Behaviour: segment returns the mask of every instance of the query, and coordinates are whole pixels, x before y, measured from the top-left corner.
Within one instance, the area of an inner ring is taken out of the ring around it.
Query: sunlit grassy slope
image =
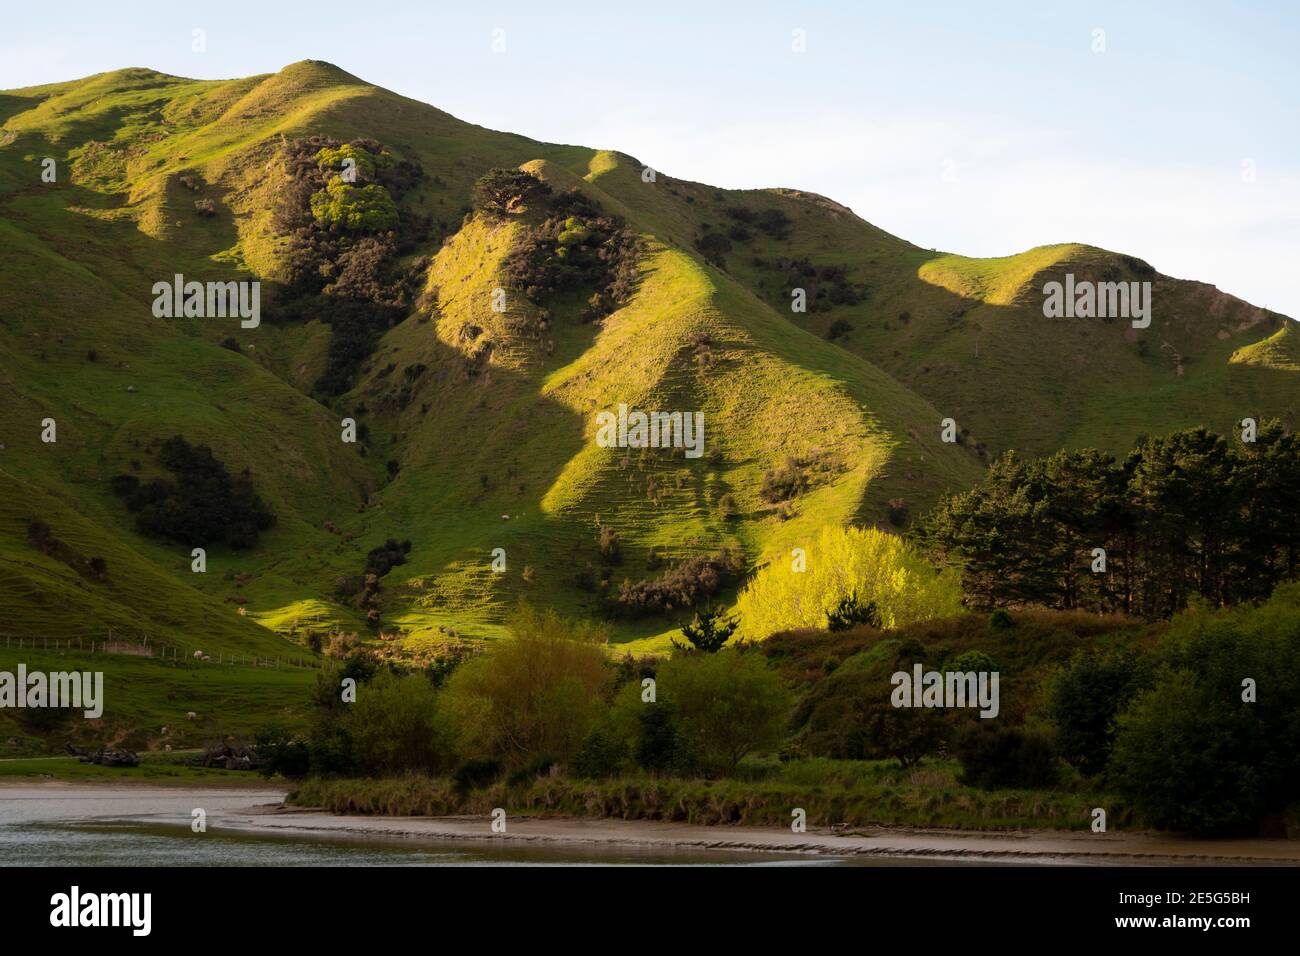
[[[1293,418],[1297,410],[1296,340],[1278,317],[1199,284],[1157,276],[1153,327],[1139,334],[1123,322],[1043,319],[1040,288],[1049,275],[1133,275],[1142,264],[1083,245],[1048,246],[1004,259],[975,260],[923,250],[877,229],[833,201],[791,190],[727,191],[644,172],[637,159],[612,151],[546,144],[464,123],[434,108],[377,88],[329,64],[305,60],[269,76],[201,82],[135,69],[0,94],[0,383],[7,400],[0,435],[0,630],[73,636],[111,626],[233,649],[276,648],[312,629],[363,630],[362,621],[333,599],[336,579],[363,571],[366,551],[390,536],[412,540],[408,562],[384,578],[384,629],[402,628],[408,650],[500,634],[505,615],[520,596],[573,613],[599,613],[598,598],[574,584],[587,562],[599,568],[598,526],[618,530],[624,561],[606,572],[611,588],[648,575],[652,547],[669,561],[731,545],[753,563],[806,541],[826,522],[884,523],[891,500],[917,513],[944,491],[973,483],[982,465],[974,445],[1042,451],[1082,442],[1121,450],[1139,433],[1202,422],[1222,427],[1244,416]],[[331,334],[322,322],[244,330],[234,320],[154,319],[150,286],[178,272],[195,279],[283,278],[283,246],[269,215],[283,176],[275,158],[283,140],[315,134],[374,138],[427,173],[402,203],[444,225],[448,241],[418,251],[432,259],[425,285],[439,305],[434,318],[415,314],[388,331],[354,391],[328,407],[309,397]],[[638,292],[600,325],[578,321],[583,296],[555,304],[544,332],[534,306],[512,295],[503,314],[490,307],[504,261],[530,214],[501,223],[467,215],[471,183],[490,167],[526,165],[558,189],[578,187],[645,237]],[[188,552],[141,538],[107,484],[120,471],[156,475],[155,442],[176,433],[208,444],[234,470],[247,469],[280,520],[252,552],[210,551],[207,574],[190,573]],[[597,447],[594,413],[618,406],[705,412],[707,454],[698,459]],[[841,266],[865,290],[859,304],[792,314],[781,261],[806,257],[818,266]],[[756,230],[713,265],[696,248],[706,229],[728,229],[734,208],[784,211],[791,223],[783,239]],[[758,497],[763,474],[792,457],[817,462],[815,486],[783,513]],[[106,558],[107,577],[93,582],[26,540],[34,517],[82,554]],[[678,618],[612,623],[613,638],[634,648],[663,647]],[[364,406],[370,453],[339,441],[339,419]],[[195,176],[218,215],[200,219],[181,177]],[[952,415],[969,433],[963,446],[940,443],[940,420]],[[405,406],[394,399],[407,370],[423,365]],[[41,442],[41,421],[56,419],[58,442]],[[41,182],[43,158],[56,160],[57,183]],[[832,343],[826,333],[841,318],[853,328]],[[491,571],[493,548],[507,554],[505,573]],[[466,372],[487,342],[491,359]]]

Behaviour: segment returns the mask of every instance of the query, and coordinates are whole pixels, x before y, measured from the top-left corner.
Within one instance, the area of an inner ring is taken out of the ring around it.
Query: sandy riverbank
[[[525,844],[653,850],[730,850],[850,857],[890,857],[899,859],[1026,864],[1147,865],[1300,865],[1300,840],[1205,840],[1146,833],[989,832],[900,828],[864,828],[841,833],[815,827],[800,835],[784,829],[749,827],[712,827],[655,821],[575,818],[507,818],[506,833],[492,833],[488,819],[481,817],[420,818],[339,816],[315,810],[266,806],[218,814],[218,825],[247,832],[296,834],[400,837],[424,842],[497,841]]]
[[[1062,865],[1300,865],[1300,841],[1252,839],[1213,840],[1140,832],[1108,833],[1049,831],[979,831],[878,827],[839,832],[817,827],[801,834],[776,828],[706,826],[643,820],[507,817],[506,833],[493,833],[487,817],[415,817],[339,816],[319,810],[284,807],[282,790],[271,788],[243,793],[198,786],[179,802],[176,788],[149,789],[131,785],[90,785],[51,781],[40,785],[0,786],[0,802],[61,801],[78,795],[93,798],[101,815],[120,820],[188,826],[190,804],[207,805],[209,829],[255,834],[337,840],[394,839],[430,845],[499,843],[523,847],[650,851],[717,850],[848,858],[885,858],[931,862]]]

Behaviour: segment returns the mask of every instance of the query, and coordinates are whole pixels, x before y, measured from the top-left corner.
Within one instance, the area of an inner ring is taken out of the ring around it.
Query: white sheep
[[[192,656],[196,659],[202,659],[204,655],[201,650],[196,650]]]
[[[191,711],[186,713],[187,720],[193,721],[197,719],[197,715],[196,712]]]

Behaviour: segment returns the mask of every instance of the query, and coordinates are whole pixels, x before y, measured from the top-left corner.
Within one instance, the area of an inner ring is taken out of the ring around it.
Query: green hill
[[[688,558],[732,547],[750,565],[809,539],[825,523],[883,524],[976,480],[988,455],[1012,446],[1036,453],[1085,443],[1122,450],[1139,434],[1203,422],[1224,429],[1244,416],[1294,418],[1300,404],[1293,332],[1283,319],[1197,283],[1162,277],[1134,258],[1072,244],[999,259],[979,261],[915,248],[825,198],[792,190],[730,191],[670,178],[619,152],[541,143],[472,125],[313,60],[267,76],[201,82],[134,68],[60,84],[0,92],[0,383],[8,400],[0,431],[0,631],[68,639],[112,629],[224,651],[276,657],[313,630],[367,630],[364,613],[340,597],[336,582],[365,573],[368,551],[389,539],[410,539],[410,552],[381,581],[381,630],[416,655],[459,639],[493,637],[520,596],[573,614],[602,613],[601,596]],[[422,172],[394,190],[399,212],[428,221],[418,239],[401,245],[394,266],[410,271],[417,295],[375,335],[341,395],[319,389],[344,340],[329,316],[294,300],[296,248],[278,210],[296,187],[292,150],[311,136],[374,143],[391,169]],[[512,257],[546,208],[496,218],[473,209],[472,184],[491,168],[527,168],[559,195],[572,188],[641,237],[633,293],[599,321],[583,320],[591,288],[572,289],[537,305],[512,284]],[[165,478],[159,443],[176,434],[211,448],[233,476],[245,472],[277,519],[252,549],[209,548],[207,573],[191,573],[188,547],[142,536],[110,482],[118,474]],[[1148,330],[1097,320],[1043,318],[1040,287],[1069,270],[1081,277],[1152,280],[1156,315]],[[597,447],[595,414],[615,407],[704,412],[707,454],[697,458]],[[155,318],[152,285],[177,273],[199,281],[261,280],[263,322],[245,329],[235,319]],[[679,622],[676,612],[612,622],[614,639],[634,649],[663,646]],[[808,488],[785,503],[763,494],[765,477],[794,461]],[[600,528],[617,532],[622,563],[602,568]],[[49,554],[32,542],[31,522],[43,521],[65,548]],[[939,440],[945,416],[964,429],[960,445]],[[339,439],[346,416],[365,426],[360,443]],[[809,293],[808,312],[791,311],[792,289]],[[43,419],[57,421],[57,442],[42,442]],[[44,158],[56,161],[57,181],[41,182]],[[491,569],[494,548],[506,550],[506,572]],[[103,558],[105,574],[83,574],[88,559]]]

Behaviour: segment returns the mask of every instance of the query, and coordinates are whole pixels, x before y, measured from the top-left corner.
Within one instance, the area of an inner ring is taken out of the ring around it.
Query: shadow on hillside
[[[10,118],[28,110],[39,102],[32,99],[5,94],[0,94],[0,126],[7,122]]]

